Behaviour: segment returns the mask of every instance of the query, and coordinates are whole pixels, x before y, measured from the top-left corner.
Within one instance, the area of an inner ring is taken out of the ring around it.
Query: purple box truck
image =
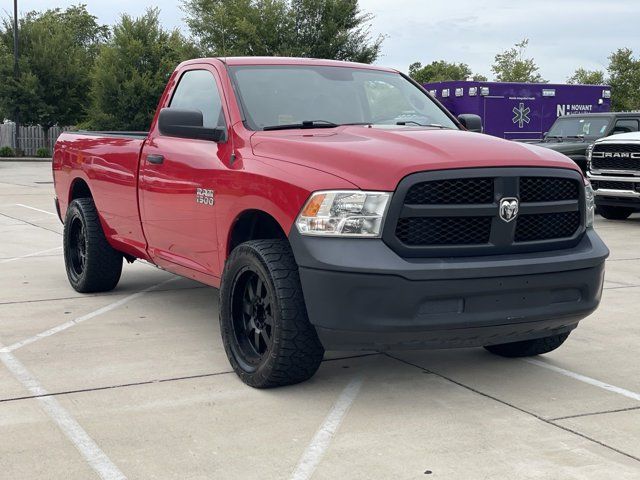
[[[604,113],[610,111],[610,87],[605,85],[579,85],[457,81],[440,82],[423,84],[425,88],[455,115],[468,113],[479,115],[482,119],[485,133],[507,139],[523,141],[540,141],[558,117],[566,115]]]

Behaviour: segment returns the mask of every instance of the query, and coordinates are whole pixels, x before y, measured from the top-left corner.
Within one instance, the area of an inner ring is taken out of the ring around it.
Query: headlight
[[[587,179],[585,182],[585,193],[586,213],[585,226],[588,228],[593,226],[595,215],[595,198],[594,191],[589,181]]]
[[[296,225],[300,233],[304,235],[375,237],[380,237],[386,212],[391,193],[383,192],[343,191],[320,191],[312,194],[296,220]]]

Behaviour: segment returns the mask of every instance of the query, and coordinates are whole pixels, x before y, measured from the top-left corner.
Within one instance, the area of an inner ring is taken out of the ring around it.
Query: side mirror
[[[224,128],[207,128],[203,126],[203,115],[201,111],[197,110],[188,110],[172,108],[162,108],[158,118],[158,129],[162,135],[174,137],[207,140],[217,142],[225,140],[226,131]]]
[[[482,119],[479,115],[471,114],[460,114],[457,118],[462,125],[465,129],[471,132],[482,133],[483,131]]]

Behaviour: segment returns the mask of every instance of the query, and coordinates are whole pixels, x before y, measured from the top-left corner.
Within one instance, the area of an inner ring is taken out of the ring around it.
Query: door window
[[[637,132],[639,129],[639,121],[636,119],[622,119],[615,122],[614,133],[622,133]]]
[[[209,128],[224,127],[225,123],[221,99],[214,76],[209,71],[203,70],[190,70],[183,74],[171,100],[169,107],[190,110],[198,110],[202,112],[203,116],[203,126]]]

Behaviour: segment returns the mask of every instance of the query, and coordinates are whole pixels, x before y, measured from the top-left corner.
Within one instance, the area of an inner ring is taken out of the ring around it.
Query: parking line
[[[0,264],[8,263],[26,258],[37,256],[46,253],[61,249],[62,247],[63,246],[58,246],[60,247],[57,247],[32,253],[16,257],[0,260]]]
[[[37,380],[15,356],[5,351],[0,351],[0,360],[13,375],[28,391],[32,393],[50,418],[54,421],[62,432],[72,443],[82,456],[103,480],[126,480],[125,476],[100,448],[88,434],[70,414],[67,410],[62,407],[55,397],[49,396],[47,391],[41,386]]]
[[[342,422],[345,416],[358,394],[363,382],[363,378],[359,377],[350,381],[339,396],[331,410],[307,447],[296,468],[290,480],[307,480],[311,478],[337,430]]]
[[[555,372],[577,380],[603,389],[635,400],[640,402],[640,393],[633,392],[626,389],[605,383],[593,378],[567,370],[536,359],[523,359],[523,361],[551,370]]]
[[[177,279],[177,277],[173,277],[164,281],[128,296],[94,311],[69,321],[63,323],[45,331],[38,333],[38,334],[15,343],[9,346],[0,348],[0,353],[9,353],[27,345],[65,330],[78,324],[91,319],[108,312],[144,295],[160,287],[165,284]]]
[[[27,205],[21,204],[16,204],[14,205],[18,206],[36,211],[50,215],[55,216],[57,216],[57,214],[52,212],[47,211],[33,207]]]

